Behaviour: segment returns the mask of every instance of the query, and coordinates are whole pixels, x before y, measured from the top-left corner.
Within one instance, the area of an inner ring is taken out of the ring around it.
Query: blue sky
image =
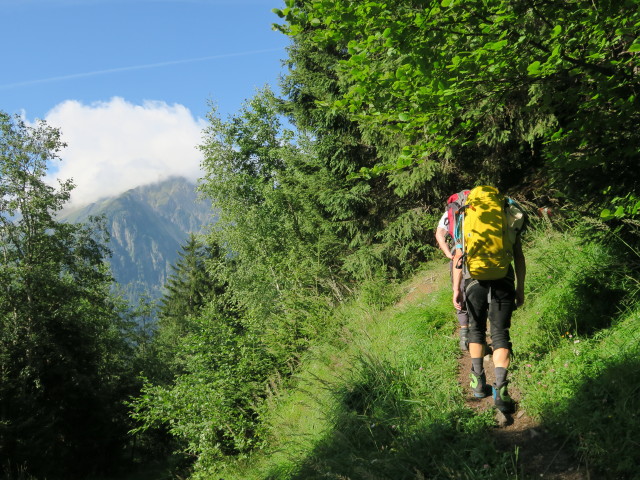
[[[5,41],[0,72],[0,110],[23,115],[29,122],[39,118],[60,129],[68,145],[54,173],[62,178],[73,178],[77,186],[74,201],[83,203],[175,174],[197,177],[200,158],[197,149],[210,101],[216,104],[223,118],[238,111],[244,101],[267,83],[277,90],[289,40],[270,25],[280,20],[270,9],[283,7],[280,0],[0,0],[0,23]]]

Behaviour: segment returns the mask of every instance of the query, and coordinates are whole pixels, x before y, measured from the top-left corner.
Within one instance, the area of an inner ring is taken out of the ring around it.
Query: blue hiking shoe
[[[515,409],[515,403],[508,393],[507,387],[508,381],[498,387],[494,384],[492,387],[492,391],[495,405],[497,409],[501,411],[504,414],[510,414],[514,413]]]
[[[484,398],[488,396],[485,372],[484,371],[479,375],[472,370],[470,373],[470,386],[474,397],[479,398]]]

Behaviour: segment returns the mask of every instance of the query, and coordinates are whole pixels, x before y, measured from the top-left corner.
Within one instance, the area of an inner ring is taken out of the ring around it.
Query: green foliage
[[[218,295],[223,292],[223,286],[216,286],[207,271],[206,262],[212,258],[219,258],[219,252],[208,253],[206,248],[201,244],[194,234],[191,234],[187,242],[182,248],[177,263],[172,266],[173,273],[169,278],[165,286],[167,293],[162,300],[160,316],[164,317],[181,318],[197,313],[202,306],[206,304],[209,296]]]
[[[143,395],[132,402],[134,418],[140,422],[139,432],[162,424],[181,442],[185,451],[198,457],[196,471],[204,471],[220,459],[241,456],[262,445],[260,415],[269,382],[288,383],[304,353],[321,338],[332,338],[338,331],[329,309],[347,297],[356,286],[368,308],[379,309],[396,299],[386,280],[390,271],[399,276],[428,253],[427,227],[423,207],[401,214],[406,206],[383,179],[347,181],[345,174],[356,171],[349,161],[356,156],[370,165],[376,155],[361,145],[356,131],[341,119],[324,117],[313,106],[294,102],[282,104],[266,89],[251,99],[239,114],[224,122],[212,110],[203,145],[205,177],[199,188],[211,201],[219,219],[205,242],[225,247],[203,265],[225,285],[224,292],[211,292],[204,307],[176,316],[187,332],[168,349],[178,367],[175,378],[166,383],[148,382]],[[281,111],[287,111],[303,125],[324,125],[315,137],[281,128]],[[184,291],[168,296],[165,308],[180,304]],[[394,187],[412,204],[412,191]],[[425,177],[415,176],[416,185]],[[162,325],[158,337],[165,335]]]
[[[635,2],[606,2],[596,5],[586,0],[554,1],[534,4],[501,0],[411,2],[404,0],[359,2],[301,0],[288,2],[286,9],[276,11],[286,22],[278,28],[312,51],[337,52],[328,75],[341,90],[317,103],[320,110],[352,120],[375,147],[392,139],[397,148],[373,165],[358,169],[364,176],[397,171],[417,164],[445,174],[456,168],[470,173],[460,179],[487,182],[506,188],[518,185],[524,172],[550,180],[559,191],[579,199],[589,199],[606,185],[615,185],[619,192],[637,191],[637,176],[628,174],[635,164],[640,140],[635,127],[638,121],[637,71],[637,28],[640,18]]]
[[[599,216],[605,221],[614,219],[635,218],[640,215],[640,198],[632,193],[627,193],[626,195],[613,197],[610,201],[610,208],[604,208]],[[606,194],[611,191],[610,187],[602,193]]]
[[[271,358],[265,350],[263,341],[233,318],[225,317],[214,311],[203,311],[201,316],[194,320],[191,327],[192,331],[181,339],[179,347],[182,352],[183,371],[171,385],[166,386],[146,384],[140,397],[132,401],[133,417],[141,423],[135,431],[143,431],[164,424],[173,436],[180,440],[186,453],[197,456],[197,468],[205,468],[222,457],[246,453],[261,442],[258,420],[260,402],[258,396],[263,391],[264,379],[273,369]]]
[[[417,232],[411,228],[417,224],[416,219],[428,209],[430,199],[446,195],[436,188],[435,170],[424,165],[403,176],[401,181],[394,183],[385,178],[362,177],[358,172],[372,168],[386,158],[395,156],[402,145],[402,138],[395,136],[387,138],[364,128],[346,112],[330,107],[346,93],[348,87],[336,74],[336,67],[345,57],[345,50],[338,46],[326,48],[315,41],[313,30],[296,36],[289,52],[289,71],[283,82],[284,95],[283,110],[295,126],[313,137],[312,156],[307,160],[306,183],[316,193],[315,201],[329,227],[348,248],[346,256],[355,255],[355,261],[348,261],[348,271],[358,278],[367,278],[374,260],[376,264],[375,269],[385,267],[391,275],[401,276],[415,268],[416,258],[423,260],[425,251],[412,249],[415,243],[425,243],[424,231]],[[409,225],[401,225],[398,219],[409,211],[413,214],[405,217]],[[366,258],[367,262],[360,268],[360,258]]]
[[[184,247],[174,271],[167,284],[167,294],[162,298],[157,331],[151,345],[150,361],[144,372],[148,377],[141,395],[128,404],[138,425],[132,432],[138,438],[161,436],[165,431],[174,439],[173,448],[191,457],[197,456],[199,469],[222,456],[236,455],[249,450],[258,444],[256,415],[263,380],[272,369],[272,359],[249,325],[249,321],[241,318],[239,309],[228,294],[226,282],[222,276],[222,265],[229,260],[220,248],[214,245],[205,246],[193,235]]]
[[[118,458],[126,441],[127,420],[121,399],[135,392],[136,385],[131,370],[133,351],[125,336],[129,326],[121,319],[122,307],[109,296],[112,279],[104,263],[106,254],[104,227],[98,221],[72,225],[57,222],[55,216],[69,197],[71,181],[61,182],[58,190],[44,182],[48,162],[55,160],[62,146],[59,132],[42,122],[31,128],[20,119],[0,112],[0,448],[3,458],[0,468],[8,478],[20,471],[43,478],[70,478],[108,469],[113,458]]]
[[[534,299],[528,303],[527,310],[535,313],[526,324],[527,331],[516,349],[529,356],[545,354],[555,349],[566,335],[590,335],[610,326],[623,307],[628,291],[625,281],[626,276],[631,274],[628,263],[613,252],[626,246],[605,245],[602,241],[585,240],[579,227],[570,228],[564,232],[554,231],[543,227],[531,229],[534,242],[527,257],[528,268],[527,277],[528,290],[532,293]]]
[[[517,449],[502,451],[492,442],[493,419],[490,411],[482,413],[466,409],[458,379],[454,322],[448,274],[442,263],[403,286],[403,292],[413,292],[418,278],[434,287],[381,311],[370,302],[371,293],[364,289],[362,295],[336,310],[343,337],[317,345],[305,357],[292,385],[276,388],[263,417],[267,421],[263,449],[240,461],[220,463],[196,474],[194,478],[260,479],[369,478],[414,478],[421,475],[431,478],[520,478],[530,465],[520,465]],[[632,478],[638,458],[634,437],[638,424],[638,382],[634,375],[638,367],[638,305],[626,282],[634,273],[615,261],[619,250],[584,237],[580,229],[558,231],[533,223],[526,240],[530,279],[526,305],[515,313],[512,329],[515,352],[511,379],[523,396],[519,407],[542,421],[541,428],[560,438],[563,450],[572,452],[598,478]],[[610,292],[622,291],[613,302]],[[573,325],[567,336],[566,325]]]
[[[213,201],[213,206],[219,213],[219,219],[211,234],[211,241],[228,248],[233,260],[226,272],[230,285],[240,302],[259,316],[269,314],[273,305],[277,310],[282,293],[294,291],[322,294],[332,291],[339,295],[341,287],[329,270],[335,267],[337,242],[322,220],[314,204],[315,190],[308,190],[303,173],[307,163],[306,142],[304,138],[294,139],[293,132],[281,128],[275,99],[270,91],[266,90],[250,101],[240,115],[227,122],[220,121],[213,110],[210,116],[210,123],[203,146],[205,178],[200,187],[202,192]]]
[[[219,219],[206,240],[207,253],[194,251],[184,255],[168,285],[169,292],[161,310],[161,321],[157,346],[167,352],[175,377],[147,384],[143,395],[133,402],[135,418],[144,430],[161,425],[182,442],[185,451],[198,457],[198,468],[204,468],[220,458],[244,454],[261,444],[259,413],[269,377],[290,374],[302,352],[327,330],[326,313],[331,304],[346,292],[343,280],[332,270],[337,270],[335,250],[339,245],[314,205],[314,193],[305,183],[308,138],[294,139],[292,132],[282,129],[275,99],[266,89],[250,101],[239,115],[224,123],[212,111],[203,146],[205,174],[200,189],[212,202]],[[198,301],[190,304],[194,291],[200,292]]]
[[[182,356],[180,352],[182,339],[192,332],[194,320],[210,302],[216,302],[221,312],[227,307],[224,303],[226,286],[217,271],[218,264],[221,260],[221,251],[217,245],[206,246],[192,233],[187,242],[178,254],[178,261],[172,268],[173,272],[165,286],[166,293],[161,299],[157,317],[157,330],[154,336],[152,348],[153,362],[144,371],[153,381],[165,384],[170,383],[175,375],[181,371]]]
[[[552,354],[544,357],[523,372],[523,385],[531,392],[527,400],[527,406],[539,415],[543,422],[567,438],[577,456],[588,459],[590,465],[603,473],[603,478],[618,478],[633,477],[637,463],[640,459],[637,449],[631,448],[635,441],[632,433],[640,424],[637,415],[639,405],[637,393],[640,385],[631,372],[637,371],[640,338],[634,326],[638,320],[638,307],[622,315],[613,328],[592,337],[574,335],[564,340]],[[626,452],[622,456],[618,452]]]

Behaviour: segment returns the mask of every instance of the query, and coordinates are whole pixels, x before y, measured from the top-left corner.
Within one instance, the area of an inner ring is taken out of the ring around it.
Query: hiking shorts
[[[465,280],[466,304],[469,317],[469,343],[486,344],[487,318],[490,322],[492,349],[505,348],[511,350],[511,346],[509,330],[511,325],[511,318],[515,305],[515,285],[513,269],[510,269],[506,277],[498,280],[478,280],[470,278]]]

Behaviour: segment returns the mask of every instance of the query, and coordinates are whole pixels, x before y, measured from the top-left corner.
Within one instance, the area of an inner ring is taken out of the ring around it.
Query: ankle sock
[[[506,368],[500,367],[496,367],[495,370],[496,383],[496,387],[499,387],[503,385],[506,381],[507,373],[508,373]]]
[[[484,370],[483,365],[483,358],[473,358],[471,359],[472,363],[472,370],[475,374],[480,375],[482,374]]]

